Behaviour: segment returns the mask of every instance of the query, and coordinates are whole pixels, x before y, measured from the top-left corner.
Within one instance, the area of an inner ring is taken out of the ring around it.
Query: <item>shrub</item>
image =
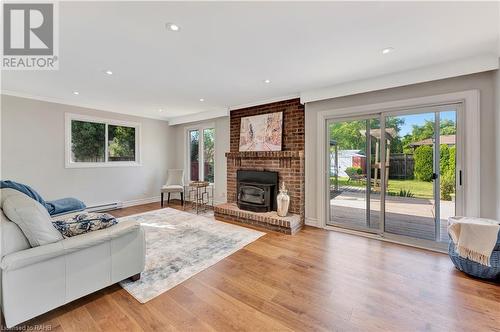
[[[449,155],[450,153],[449,160],[448,171],[451,172],[453,173],[451,174],[455,174],[456,164],[456,146],[453,146],[449,148]]]
[[[433,150],[431,146],[424,145],[415,149],[414,156],[415,165],[414,166],[414,175],[416,179],[423,181],[431,181],[433,173]]]
[[[454,146],[449,147],[446,145],[441,145],[440,148],[441,153],[440,158],[440,172],[441,170],[440,186],[441,198],[444,200],[451,200],[451,195],[455,193],[455,179],[456,147]]]
[[[454,146],[449,147],[449,146],[444,144],[440,146],[440,174],[444,175],[445,174],[449,172],[455,172],[455,161],[456,147]]]
[[[444,144],[440,146],[440,174],[444,174],[448,171],[450,164],[450,148],[446,145]]]
[[[414,194],[408,189],[409,190],[405,189],[401,189],[399,193],[399,197],[407,197],[411,198],[414,197]]]
[[[449,201],[450,199],[451,201],[451,195],[455,193],[455,175],[454,171],[448,170],[446,173],[441,176],[440,181],[440,185],[441,199]]]
[[[408,189],[400,189],[400,191],[398,192],[396,192],[390,191],[386,193],[390,196],[406,197],[411,198],[413,198],[415,195]]]
[[[357,174],[357,175],[361,175],[362,173],[362,168],[358,167],[347,167],[345,171],[345,173],[349,175],[349,176]]]

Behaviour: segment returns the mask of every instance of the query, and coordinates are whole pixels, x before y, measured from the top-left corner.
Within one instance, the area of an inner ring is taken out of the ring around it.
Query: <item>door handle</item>
[[[459,173],[459,185],[462,186],[462,170],[460,170]]]

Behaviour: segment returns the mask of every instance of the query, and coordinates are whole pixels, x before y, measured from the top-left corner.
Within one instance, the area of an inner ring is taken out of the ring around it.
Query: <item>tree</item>
[[[352,121],[340,122],[336,122],[330,126],[330,135],[331,139],[335,140],[340,151],[341,150],[359,150],[365,152],[366,146],[366,137],[361,132],[366,130],[366,121],[369,121],[369,125],[370,129],[380,129],[380,123],[379,119],[371,119],[369,120]],[[397,134],[400,131],[401,127],[404,123],[404,119],[400,117],[388,117],[386,120],[386,128],[394,128],[396,134],[391,141],[391,152],[402,152],[402,146],[399,138]]]
[[[433,150],[431,146],[427,145],[423,145],[415,149],[414,156],[415,165],[414,166],[414,175],[417,180],[426,181],[431,181],[433,173]]]
[[[413,125],[413,129],[411,135],[414,142],[427,139],[434,137],[434,129],[435,123],[432,121],[426,120],[424,124],[420,126],[418,125]],[[452,135],[456,134],[456,126],[454,121],[450,120],[441,120],[440,123],[440,135]]]
[[[198,161],[199,159],[199,131],[197,130],[192,130],[194,131],[190,131],[190,158],[191,162]]]
[[[455,135],[456,133],[456,126],[455,121],[451,120],[441,120],[440,123],[440,134],[443,135]]]
[[[208,129],[203,129],[203,139],[204,157],[205,169],[204,167],[205,173],[205,181],[214,182],[214,170],[215,148],[214,144],[215,142],[215,130],[212,128]]]
[[[386,117],[386,129],[392,128],[395,132],[395,134],[390,141],[390,153],[403,153],[403,145],[399,133],[405,121],[403,117]],[[377,118],[376,120],[372,120],[372,123],[376,126],[371,128],[380,128],[379,120]]]
[[[330,137],[336,141],[339,150],[365,150],[365,137],[361,134],[361,130],[366,130],[366,121],[350,121],[348,122],[339,122],[333,123],[330,127]]]
[[[75,162],[104,162],[105,146],[105,124],[73,120],[71,123],[71,141],[72,145],[71,148]]]
[[[422,125],[413,125],[412,134],[411,132],[412,141],[415,142],[434,137],[434,121],[425,120],[425,123]]]
[[[214,136],[215,132],[214,129],[205,129],[203,132],[204,138],[204,142],[203,140],[204,146],[204,157],[206,162],[214,163]]]
[[[135,128],[129,127],[109,125],[108,128],[108,136],[109,144],[108,149],[109,157],[118,160],[135,160]]]
[[[385,126],[387,128],[392,128],[395,130],[396,134],[400,132],[401,128],[401,127],[405,122],[404,118],[400,117],[386,117],[386,121]],[[380,128],[380,122],[378,119],[374,119],[372,120],[371,121],[371,128],[374,129]]]
[[[413,125],[412,132],[404,137],[402,141],[402,145],[404,153],[411,153],[412,149],[409,144],[431,138],[435,137],[434,130],[435,122],[427,119],[423,125]],[[456,123],[452,120],[445,119],[440,121],[440,135],[456,135]]]
[[[403,153],[409,154],[413,154],[414,151],[412,147],[410,147],[410,145],[413,141],[412,135],[408,134],[406,135],[405,135],[401,141],[402,149]]]

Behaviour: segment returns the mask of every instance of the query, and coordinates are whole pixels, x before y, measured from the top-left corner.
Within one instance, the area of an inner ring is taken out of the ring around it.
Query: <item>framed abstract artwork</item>
[[[239,151],[281,151],[282,147],[283,112],[276,112],[272,113],[246,117],[241,118],[240,134]]]

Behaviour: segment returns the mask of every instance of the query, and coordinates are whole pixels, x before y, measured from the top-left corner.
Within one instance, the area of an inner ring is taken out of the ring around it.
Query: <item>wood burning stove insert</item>
[[[237,170],[237,204],[240,209],[258,212],[266,212],[276,210],[276,200],[278,184],[278,172],[260,171],[253,171]]]

